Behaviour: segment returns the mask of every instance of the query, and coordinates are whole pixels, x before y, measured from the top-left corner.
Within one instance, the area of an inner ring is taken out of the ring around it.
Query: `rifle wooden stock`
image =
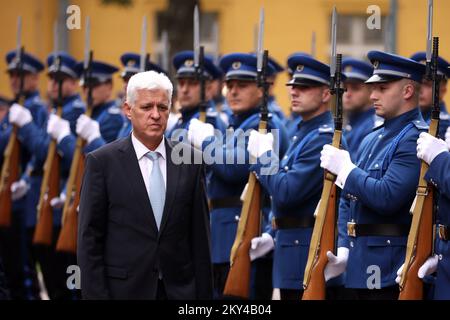
[[[316,210],[316,217],[310,244],[307,263],[305,269],[303,284],[304,290],[302,300],[324,300],[326,297],[326,283],[324,275],[325,268],[328,262],[327,251],[334,251],[335,245],[335,241],[337,190],[335,183],[336,176],[329,172],[325,171],[324,183],[321,197]],[[338,148],[340,144],[342,132],[335,129],[332,145]]]
[[[77,146],[72,163],[68,182],[66,188],[67,195],[63,210],[62,227],[57,243],[56,250],[76,254],[77,236],[77,227],[78,215],[77,210],[80,198],[80,191],[82,175],[84,170],[84,158],[82,151],[83,142],[81,138],[77,138]]]
[[[0,227],[9,227],[11,223],[12,199],[11,184],[19,179],[20,151],[20,144],[17,137],[17,133],[18,129],[16,125],[14,125],[9,138],[7,146],[4,152],[0,184]]]
[[[419,183],[416,193],[416,197],[411,208],[413,216],[409,233],[408,238],[406,253],[404,265],[399,285],[400,289],[399,300],[419,300],[423,299],[423,280],[418,278],[418,270],[431,254],[433,245],[433,221],[434,199],[434,191],[432,186],[428,184],[425,179],[425,175],[428,169],[429,165],[422,160]],[[430,123],[429,133],[435,136],[438,129],[438,120],[432,119]]]
[[[53,234],[53,209],[50,203],[51,199],[59,196],[60,174],[60,157],[56,150],[56,141],[52,139],[49,146],[46,160],[44,166],[44,174],[40,192],[40,196],[37,211],[37,222],[34,234],[33,241],[34,244],[38,244],[50,246],[52,244]]]
[[[261,186],[253,173],[249,174],[248,185],[243,204],[235,240],[232,247],[230,258],[230,268],[224,290],[223,294],[226,296],[248,299],[250,294],[251,262],[249,252],[252,239],[260,235],[261,225]],[[267,122],[260,121],[259,132],[264,132],[267,126]]]
[[[433,236],[432,232],[433,224],[433,198],[434,192],[431,186],[428,187],[428,195],[424,198],[422,211],[418,220],[420,219],[417,232],[413,232],[416,230],[410,230],[410,236],[413,237],[416,233],[417,240],[412,251],[413,255],[408,257],[409,259],[404,261],[406,266],[406,261],[409,261],[409,267],[406,267],[404,284],[400,286],[399,300],[421,300],[424,298],[423,285],[423,280],[418,277],[418,271],[419,269],[431,254],[432,250],[432,242]],[[424,162],[422,166],[426,165]]]
[[[68,181],[66,187],[66,198],[63,211],[62,222],[62,226],[57,243],[56,248],[57,251],[66,252],[76,254],[77,243],[78,215],[77,211],[80,199],[80,191],[82,178],[84,170],[84,157],[83,153],[84,141],[81,137],[77,138],[76,146],[72,162]]]

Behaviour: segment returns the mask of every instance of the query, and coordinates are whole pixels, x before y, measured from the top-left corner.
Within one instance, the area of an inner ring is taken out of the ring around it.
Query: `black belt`
[[[276,229],[284,229],[305,228],[309,228],[314,227],[315,217],[311,217],[307,216],[309,217],[303,217],[299,218],[295,217],[287,217],[273,218],[272,222],[273,224],[273,228]]]
[[[450,226],[443,225],[439,224],[438,227],[438,234],[440,239],[444,241],[448,241],[450,238]]]
[[[42,176],[44,172],[42,169],[34,169],[36,170],[32,170],[30,173],[30,176]]]
[[[215,199],[211,199],[210,202],[210,208],[211,210],[216,209],[233,207],[237,207],[242,206],[242,202],[238,196],[234,196],[236,197],[228,197]]]
[[[242,206],[243,202],[241,201],[240,197],[236,196],[232,197],[227,197],[215,199],[212,199],[208,202],[210,202],[210,210],[223,208],[238,207]],[[263,201],[263,207],[270,207],[271,202],[269,197],[265,197]]]
[[[357,224],[353,222],[347,222],[347,234],[352,237],[367,236],[408,236],[410,228],[410,226],[403,224]]]

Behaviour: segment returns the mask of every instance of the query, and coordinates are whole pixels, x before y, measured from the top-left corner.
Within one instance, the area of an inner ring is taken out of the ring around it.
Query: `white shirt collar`
[[[134,133],[131,133],[131,138],[134,149],[135,150],[138,161],[150,151],[144,144],[135,137]],[[166,152],[165,141],[164,136],[156,149],[154,151],[160,154],[163,160],[167,159],[166,158]]]

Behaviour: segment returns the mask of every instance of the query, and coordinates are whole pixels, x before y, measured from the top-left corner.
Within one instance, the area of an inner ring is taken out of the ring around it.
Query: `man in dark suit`
[[[125,106],[126,115],[132,123],[133,131],[129,136],[111,143],[87,155],[80,202],[78,240],[78,261],[81,271],[81,287],[83,299],[212,299],[212,275],[210,249],[209,218],[204,182],[203,164],[179,163],[173,144],[163,137],[167,122],[173,89],[171,82],[165,75],[151,71],[135,74],[129,81]],[[185,145],[182,150],[198,160],[192,147]]]

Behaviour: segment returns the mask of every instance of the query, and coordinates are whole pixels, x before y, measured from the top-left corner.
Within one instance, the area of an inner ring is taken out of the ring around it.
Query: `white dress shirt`
[[[147,192],[149,194],[149,178],[151,174],[153,166],[153,162],[145,156],[150,150],[141,142],[134,136],[134,132],[131,135],[132,142],[138,161],[139,165],[143,178]],[[167,177],[166,153],[165,140],[163,136],[162,141],[154,151],[160,154],[158,158],[159,164],[163,178],[166,189],[167,189]]]

